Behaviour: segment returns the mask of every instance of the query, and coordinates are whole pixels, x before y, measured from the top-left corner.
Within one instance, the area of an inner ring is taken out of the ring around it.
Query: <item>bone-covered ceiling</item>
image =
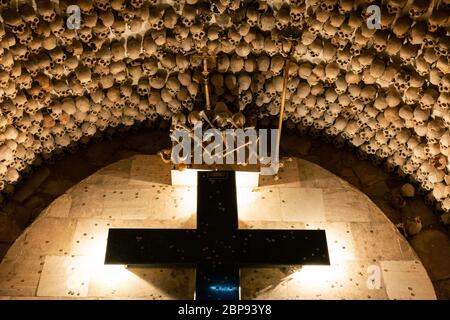
[[[0,53],[0,188],[18,181],[21,175],[35,160],[108,128],[162,118],[169,121],[175,114],[179,122],[204,104],[201,54],[217,58],[209,60],[211,105],[224,101],[231,113],[262,121],[279,114],[285,58],[290,59],[287,100],[284,116],[287,125],[322,135],[340,145],[347,143],[357,147],[359,155],[375,157],[389,170],[410,175],[444,211],[450,211],[450,177],[448,173],[448,159],[450,155],[450,49],[449,24],[450,0],[398,0],[376,1],[331,0],[251,1],[229,0],[117,0],[11,1],[1,0]],[[367,23],[369,5],[377,5],[381,10],[380,29],[370,29]],[[80,29],[69,28],[67,21],[73,13],[66,8],[76,4],[82,13]],[[292,41],[284,37],[286,30],[300,31],[298,40]]]

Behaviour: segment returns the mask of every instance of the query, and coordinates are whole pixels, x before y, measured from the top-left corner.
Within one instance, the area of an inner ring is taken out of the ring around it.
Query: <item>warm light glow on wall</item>
[[[293,280],[300,281],[311,284],[321,282],[318,280],[322,279],[329,278],[331,273],[334,271],[332,266],[305,265],[305,266],[300,267],[298,271],[294,272],[291,276]]]
[[[177,170],[171,170],[171,181],[173,186],[188,186],[197,187],[197,171],[212,171],[205,169],[186,169],[181,171]],[[243,187],[257,187],[259,183],[259,171],[236,171],[236,185],[238,188]]]
[[[249,188],[258,187],[259,185],[259,172],[249,171],[237,171],[236,174],[236,184],[237,188],[247,187]]]
[[[92,270],[91,277],[94,277],[93,281],[97,281],[101,283],[114,283],[115,286],[120,287],[128,281],[137,276],[131,272],[127,270],[126,266],[122,265],[94,265]]]
[[[181,171],[179,170],[171,170],[171,180],[172,186],[187,186],[196,187],[197,185],[197,172],[200,171],[206,171],[204,170],[190,169],[186,169]]]
[[[301,291],[307,292],[310,297],[315,295],[315,294],[319,295],[329,290],[331,284],[335,283],[344,276],[343,270],[336,265],[326,266],[310,265],[301,267],[299,271],[295,272],[289,277],[291,281],[291,285]]]

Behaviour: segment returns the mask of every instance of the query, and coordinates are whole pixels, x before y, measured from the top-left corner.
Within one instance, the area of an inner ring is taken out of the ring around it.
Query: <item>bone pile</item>
[[[330,0],[289,1],[193,0],[179,1],[135,0],[9,1],[1,0],[0,47],[0,189],[18,182],[31,164],[79,141],[83,142],[108,128],[164,119],[185,122],[202,100],[202,60],[195,52],[217,57],[210,67],[211,98],[213,107],[220,102],[232,110],[263,123],[280,112],[285,57],[290,59],[285,119],[287,127],[296,128],[300,134],[309,133],[334,142],[338,147],[349,144],[357,148],[358,154],[404,176],[408,175],[440,210],[450,212],[450,177],[448,173],[448,159],[450,155],[450,53],[449,20],[450,0],[398,0],[376,1]],[[81,26],[77,31],[67,28],[67,6],[75,4],[81,9]],[[381,8],[380,30],[367,27],[367,8],[373,3]],[[284,38],[282,32],[288,26],[302,31],[296,43]]]

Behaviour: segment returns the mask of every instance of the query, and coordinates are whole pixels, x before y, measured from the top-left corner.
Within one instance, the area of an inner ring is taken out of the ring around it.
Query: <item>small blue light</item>
[[[212,291],[221,292],[232,292],[237,290],[236,287],[231,286],[217,285],[212,285],[214,286],[210,286],[210,288]]]

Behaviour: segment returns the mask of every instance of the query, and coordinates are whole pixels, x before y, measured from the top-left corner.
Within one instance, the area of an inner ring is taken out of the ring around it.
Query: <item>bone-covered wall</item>
[[[186,121],[193,110],[204,104],[202,62],[200,54],[215,57],[209,65],[212,106],[223,101],[242,123],[244,117],[264,121],[269,116],[277,116],[280,110],[285,58],[290,59],[287,98],[284,116],[287,126],[321,135],[339,145],[348,143],[356,147],[361,157],[371,157],[391,171],[410,176],[443,211],[450,211],[450,177],[448,170],[450,151],[450,48],[449,25],[450,0],[398,0],[376,1],[331,0],[251,1],[229,0],[118,0],[10,1],[2,0],[0,32],[0,189],[19,180],[21,175],[36,159],[89,137],[108,128],[162,118],[169,121],[175,114],[177,121]],[[378,28],[372,29],[366,22],[372,18],[367,10],[371,4],[382,8]],[[75,4],[81,13],[81,24],[75,27],[72,12],[67,8]],[[286,29],[299,36],[295,42],[285,38]]]

